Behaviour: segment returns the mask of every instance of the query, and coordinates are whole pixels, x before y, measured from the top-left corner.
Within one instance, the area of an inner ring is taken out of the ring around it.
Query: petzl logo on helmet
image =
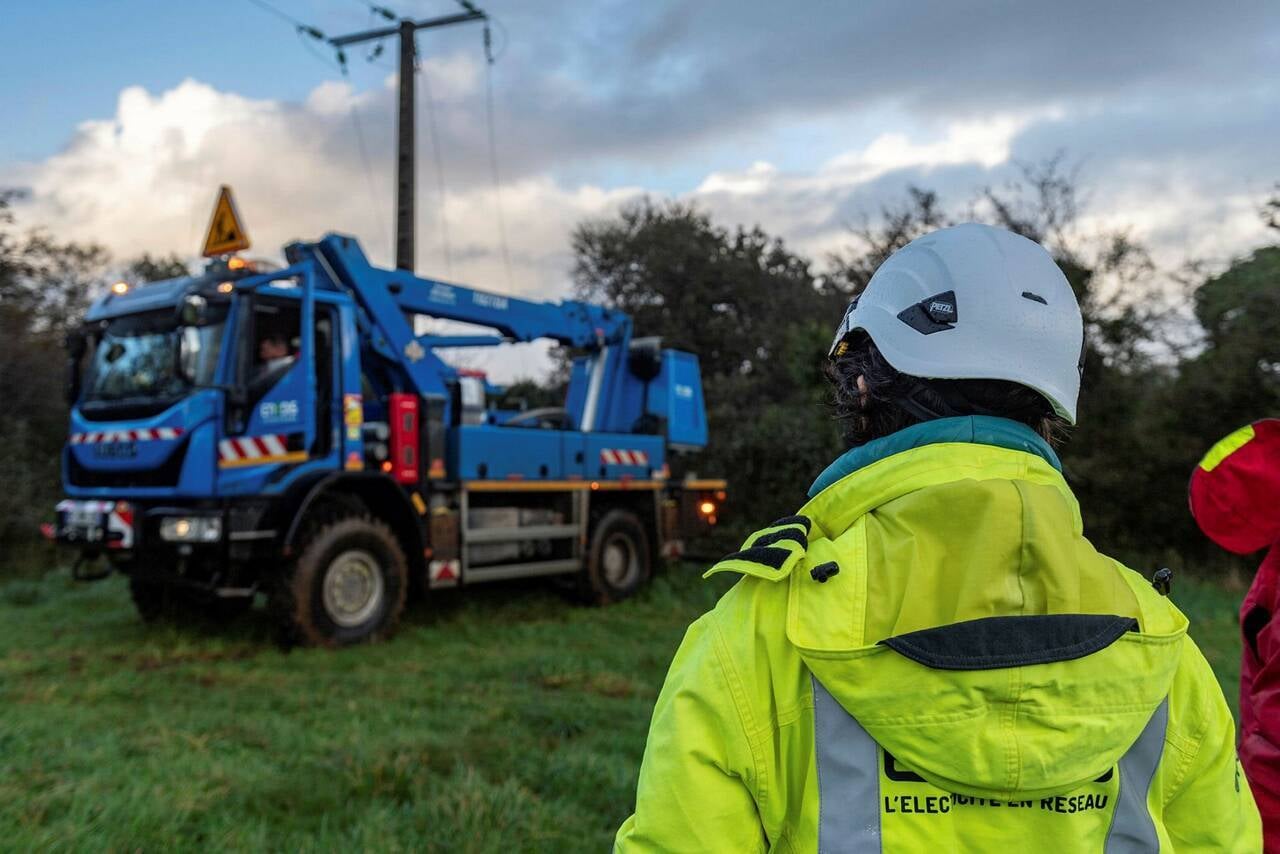
[[[926,310],[935,320],[948,319],[953,319],[955,316],[955,306],[949,302],[935,300],[930,302]]]
[[[909,307],[898,314],[898,318],[917,331],[927,335],[946,330],[952,329],[959,318],[955,291],[947,291],[927,298]]]

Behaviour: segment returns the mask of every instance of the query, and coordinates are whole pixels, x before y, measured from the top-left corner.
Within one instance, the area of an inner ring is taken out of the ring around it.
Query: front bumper
[[[57,504],[56,521],[45,528],[46,536],[59,544],[79,550],[83,558],[91,560],[105,556],[112,567],[134,577],[198,586],[229,585],[239,588],[256,583],[257,576],[273,564],[278,552],[276,531],[267,524],[269,504],[262,501],[203,501],[180,505],[106,499],[65,499]]]
[[[56,505],[56,521],[53,527],[53,538],[60,544],[78,547],[91,552],[106,551],[127,552],[133,549],[135,544],[135,506],[125,501],[81,500],[65,499]]]

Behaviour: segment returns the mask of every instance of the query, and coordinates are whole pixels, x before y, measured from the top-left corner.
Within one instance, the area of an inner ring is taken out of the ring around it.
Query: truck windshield
[[[225,307],[220,319],[213,323],[196,327],[184,327],[177,324],[172,309],[117,317],[107,322],[94,337],[95,343],[86,368],[81,402],[90,404],[157,403],[182,397],[192,385],[212,384],[219,355],[225,318]],[[177,358],[181,341],[184,369],[189,379],[179,373]]]

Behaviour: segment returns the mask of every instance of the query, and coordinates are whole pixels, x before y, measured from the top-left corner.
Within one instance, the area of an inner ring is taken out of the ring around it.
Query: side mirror
[[[176,364],[176,372],[180,378],[189,383],[195,382],[202,344],[199,330],[193,325],[181,326],[177,343]]]
[[[207,324],[209,320],[208,302],[204,297],[197,294],[189,294],[180,303],[177,310],[177,320],[180,325],[188,327],[197,327]]]

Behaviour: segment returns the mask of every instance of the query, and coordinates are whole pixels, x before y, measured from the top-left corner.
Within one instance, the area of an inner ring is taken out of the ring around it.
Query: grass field
[[[309,851],[345,849],[464,851],[602,851],[630,809],[650,712],[671,656],[689,622],[713,604],[728,582],[701,582],[688,566],[671,570],[638,599],[605,610],[574,606],[542,585],[515,585],[453,593],[411,607],[399,634],[390,644],[339,651],[277,651],[264,616],[258,612],[228,628],[145,626],[136,618],[121,579],[74,586],[63,573],[0,585],[0,825],[4,849],[189,850],[223,847]],[[1183,578],[1175,581],[1174,598],[1192,615],[1194,631],[1234,702],[1239,660],[1233,613],[1239,594]]]

